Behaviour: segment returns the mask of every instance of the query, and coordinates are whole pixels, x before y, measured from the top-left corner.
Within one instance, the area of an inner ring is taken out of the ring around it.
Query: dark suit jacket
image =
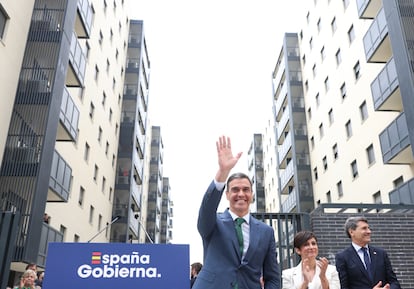
[[[382,286],[389,282],[391,289],[400,289],[400,285],[392,268],[391,263],[387,254],[386,251],[380,248],[369,246],[371,261],[371,268],[373,280],[370,280],[364,265],[354,247],[351,244],[351,246],[336,254],[336,265],[341,285],[341,289],[371,289],[380,281],[382,281]]]
[[[222,213],[217,213],[217,209],[221,199],[223,192],[216,189],[214,182],[212,182],[204,196],[199,212],[198,225],[198,230],[203,240],[203,249],[204,256],[202,269],[198,275],[197,280],[194,284],[193,289],[233,289],[236,283],[238,284],[238,289],[261,289],[259,281],[263,271],[266,289],[280,289],[280,273],[277,258],[274,231],[270,226],[250,216],[250,238],[249,247],[243,260],[240,254],[238,243],[233,220],[228,210]]]

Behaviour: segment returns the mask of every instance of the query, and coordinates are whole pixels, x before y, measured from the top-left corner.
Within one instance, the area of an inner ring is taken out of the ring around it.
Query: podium
[[[100,243],[49,243],[44,279],[42,289],[86,289],[97,288],[102,289],[125,288],[177,289],[190,289],[189,272],[189,245],[159,244]]]

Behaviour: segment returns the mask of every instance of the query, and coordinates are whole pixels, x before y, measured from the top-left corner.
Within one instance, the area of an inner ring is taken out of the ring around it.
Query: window
[[[347,120],[349,121],[345,124],[346,130],[346,134],[349,139],[352,135],[352,129],[351,120]]]
[[[318,181],[318,174],[317,167],[315,167],[313,171],[314,173],[315,182],[317,179]]]
[[[371,165],[375,162],[375,155],[374,151],[373,144],[369,145],[366,149],[366,151],[368,162],[368,164]]]
[[[341,51],[342,50],[338,49],[335,55],[337,65],[339,65],[342,61]]]
[[[362,121],[366,120],[368,117],[368,113],[366,101],[362,101],[364,102],[360,105],[359,109],[360,111],[361,119]]]
[[[105,191],[106,183],[106,178],[104,177],[102,177],[102,184],[101,189],[103,193]]]
[[[337,186],[338,197],[342,197],[343,195],[343,190],[342,181],[339,181],[336,186]]]
[[[309,41],[309,45],[311,50],[313,49],[313,38],[311,37]]]
[[[352,175],[353,177],[354,178],[358,177],[358,173],[357,162],[355,159],[351,164]]]
[[[312,112],[310,106],[308,109],[308,115],[309,121],[312,117]]]
[[[79,235],[75,234],[74,235],[74,240],[72,240],[76,243],[80,241],[80,239]]]
[[[305,91],[307,92],[309,88],[309,84],[307,79],[305,82]]]
[[[94,212],[94,207],[92,206],[90,206],[89,217],[89,223],[91,223],[92,225]]]
[[[319,126],[319,129],[320,139],[322,139],[324,135],[324,131],[323,124],[322,122]]]
[[[102,101],[102,105],[105,106],[107,97],[105,92],[103,92]]]
[[[345,82],[341,85],[340,90],[340,92],[343,100],[346,96],[346,86]]]
[[[94,169],[93,178],[95,182],[96,182],[98,175],[98,173],[99,169],[97,165],[95,165]]]
[[[108,155],[109,147],[109,143],[107,140],[105,150],[105,155]]]
[[[331,26],[332,32],[333,33],[336,31],[337,27],[336,19],[335,16],[331,22]]]
[[[344,8],[346,9],[347,8],[349,4],[349,0],[342,0],[343,2]]]
[[[303,55],[302,58],[303,65],[307,64],[306,63],[306,55]]]
[[[99,44],[102,45],[104,36],[103,35],[102,31],[100,31],[99,34]]]
[[[99,69],[97,65],[95,67],[95,74],[94,78],[97,82],[98,81],[99,73]]]
[[[354,74],[356,80],[360,78],[361,74],[360,73],[360,64],[358,60],[357,62],[354,66],[353,68]]]
[[[320,99],[319,94],[318,92],[315,97],[316,104],[319,108],[320,103]]]
[[[311,144],[311,148],[313,149],[315,145],[314,139],[313,135],[310,139]]]
[[[110,69],[110,63],[109,59],[107,59],[106,64],[106,72],[109,73]]]
[[[85,193],[85,189],[82,187],[80,187],[78,202],[79,205],[82,206],[83,206],[84,197]]]
[[[90,106],[89,115],[91,119],[93,119],[95,107],[92,101],[90,104]]]
[[[317,72],[316,65],[315,63],[312,68],[313,77],[315,77]]]
[[[319,18],[317,22],[317,27],[319,33],[321,30],[321,18]]]
[[[98,219],[98,231],[100,231],[102,227],[102,216],[103,215],[99,214]]]
[[[331,197],[331,193],[329,190],[326,194],[327,203],[331,203],[332,201]]]
[[[337,144],[334,144],[332,148],[333,154],[333,158],[336,160],[338,157],[338,148]]]
[[[6,12],[2,5],[0,3],[0,40],[3,39],[6,26],[7,20],[8,22],[9,17]]]
[[[109,111],[109,121],[112,122],[113,112],[111,108]]]
[[[88,143],[85,143],[84,159],[86,161],[88,161],[89,157],[90,147]]]
[[[351,44],[354,41],[355,37],[355,31],[353,25],[351,25],[351,26],[347,33],[348,35],[348,39]]]
[[[376,204],[382,204],[381,195],[380,191],[377,191],[377,192],[373,194],[373,203]]]
[[[98,142],[101,143],[103,130],[101,129],[103,128],[99,127],[98,132]]]
[[[325,59],[326,55],[325,49],[324,46],[323,46],[320,52],[321,56],[321,60],[323,61]]]
[[[323,160],[323,165],[325,172],[328,168],[327,157],[325,156],[324,155],[322,162]]]
[[[404,182],[403,177],[401,176],[399,177],[393,181],[394,188],[396,188],[403,184]]]
[[[308,12],[306,16],[307,23],[309,24],[310,20],[310,12]]]
[[[332,124],[334,122],[333,109],[331,108],[328,113],[328,115],[329,123]]]
[[[327,92],[329,90],[330,86],[329,81],[329,77],[326,77],[324,81],[325,89]]]
[[[63,240],[65,240],[66,231],[67,231],[66,227],[62,225],[60,225],[60,229],[59,230],[63,237]]]

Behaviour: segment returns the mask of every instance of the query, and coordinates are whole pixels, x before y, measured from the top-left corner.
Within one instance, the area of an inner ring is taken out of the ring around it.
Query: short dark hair
[[[230,176],[227,181],[226,186],[226,190],[228,190],[230,182],[236,179],[247,179],[249,181],[251,188],[252,186],[252,182],[249,177],[249,176],[243,173],[239,172],[240,173],[235,173],[231,175]]]
[[[30,263],[26,265],[25,270],[27,270],[34,267],[37,269],[37,264],[33,263]]]
[[[313,232],[309,231],[300,231],[295,235],[294,240],[294,247],[300,249],[309,239],[314,238],[317,242],[317,238],[316,236]]]
[[[191,268],[195,270],[197,273],[197,274],[201,271],[202,267],[202,264],[198,262],[194,262],[196,263],[191,264]]]
[[[344,226],[345,230],[346,233],[349,238],[351,238],[351,236],[349,232],[350,229],[354,230],[357,228],[358,222],[364,222],[368,224],[368,219],[362,216],[352,216],[354,217],[349,217],[346,221]]]

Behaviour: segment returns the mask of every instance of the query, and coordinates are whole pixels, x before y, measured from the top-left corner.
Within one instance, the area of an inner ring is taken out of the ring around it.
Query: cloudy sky
[[[235,170],[247,173],[247,152],[254,133],[262,133],[272,112],[272,88],[271,75],[281,48],[284,32],[298,32],[303,21],[304,13],[299,9],[305,0],[260,0],[256,1],[240,0],[133,0],[132,19],[144,20],[144,29],[151,66],[149,105],[149,114],[151,125],[160,126],[164,145],[164,177],[169,177],[174,205],[174,221],[173,242],[177,244],[190,244],[190,262],[202,261],[202,243],[196,228],[198,210],[203,194],[216,173],[217,165],[215,142],[221,134],[231,136],[234,150],[243,152],[243,157]],[[227,202],[224,198],[219,210],[226,208]]]

